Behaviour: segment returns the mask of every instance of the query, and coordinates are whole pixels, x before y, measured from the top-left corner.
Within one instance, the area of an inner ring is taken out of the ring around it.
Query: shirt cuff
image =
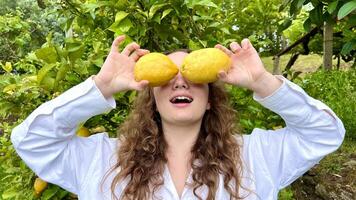
[[[40,114],[52,114],[57,123],[59,123],[66,127],[74,127],[81,123],[83,123],[91,117],[108,112],[116,107],[116,103],[113,97],[106,99],[97,87],[91,76],[83,82],[71,88],[52,100],[45,103],[41,105],[38,109],[33,112],[27,120],[28,124],[29,123],[34,120],[35,117]]]
[[[293,122],[298,122],[298,118],[305,117],[311,114],[313,109],[322,110],[328,110],[331,115],[336,118],[335,114],[330,108],[320,101],[315,99],[311,97],[299,86],[280,75],[274,75],[278,78],[283,81],[282,85],[277,89],[270,95],[264,98],[259,97],[255,94],[253,94],[253,99],[255,100],[265,107],[278,114],[283,118],[288,121]]]
[[[274,76],[282,81],[282,85],[273,92],[273,93],[266,97],[262,98],[255,93],[253,93],[253,99],[258,102],[262,104],[263,105],[267,105],[265,106],[271,105],[271,106],[279,102],[279,99],[285,95],[288,91],[288,89],[286,85],[288,80],[284,77],[281,75],[276,75]]]

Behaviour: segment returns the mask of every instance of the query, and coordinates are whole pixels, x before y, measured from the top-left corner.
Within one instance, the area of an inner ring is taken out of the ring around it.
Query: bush
[[[257,102],[253,100],[252,96],[253,92],[246,89],[233,86],[226,86],[230,96],[230,102],[232,106],[237,112],[238,117],[236,121],[239,125],[241,134],[250,134],[254,128],[269,129],[276,129],[280,128],[285,125],[283,120],[280,116],[273,112],[265,108]]]
[[[356,102],[356,92],[355,88],[356,84],[356,69],[351,69],[347,71],[326,71],[322,70],[317,72],[306,75],[303,79],[299,79],[297,82],[309,95],[324,102],[326,104],[337,114],[344,124],[346,131],[346,138],[354,140],[356,139]]]
[[[301,86],[310,96],[323,102],[331,108],[343,122],[346,130],[346,139],[356,139],[356,121],[354,120],[356,117],[356,93],[355,89],[356,83],[356,69],[352,69],[347,71],[325,71],[323,70],[308,74],[303,78],[299,77],[295,79],[295,83]],[[241,128],[242,133],[248,134],[256,127],[264,129],[275,129],[285,125],[284,124],[283,120],[276,114],[263,107],[252,99],[252,92],[242,88],[232,87],[228,86],[227,88],[230,94],[231,104],[238,113],[238,122]]]

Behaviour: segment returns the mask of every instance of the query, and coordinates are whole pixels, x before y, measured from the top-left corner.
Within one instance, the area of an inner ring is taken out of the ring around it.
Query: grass
[[[294,195],[293,197],[293,192],[290,186],[288,186],[288,187],[280,191],[278,195],[278,200],[295,200]]]
[[[292,69],[296,71],[309,72],[313,72],[317,70],[318,68],[322,66],[323,60],[322,56],[317,54],[312,54],[308,55],[300,55],[295,63],[292,68]],[[268,57],[263,57],[261,58],[263,63],[264,63],[266,69],[271,72],[273,71],[273,61],[272,56]],[[279,63],[281,71],[283,71],[291,56],[292,55],[288,54],[280,57],[280,63]],[[352,64],[352,62],[345,63],[342,59],[341,61],[340,68],[345,69],[345,68],[349,68]],[[336,69],[337,62],[337,59],[333,59],[333,65]]]

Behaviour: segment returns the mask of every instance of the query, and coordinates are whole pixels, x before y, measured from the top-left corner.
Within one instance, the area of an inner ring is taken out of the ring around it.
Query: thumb
[[[219,79],[225,82],[227,82],[227,73],[224,71],[219,71],[217,76],[218,76]]]
[[[144,80],[139,81],[141,82],[136,83],[134,89],[138,90],[142,90],[148,86],[149,82],[150,81]]]

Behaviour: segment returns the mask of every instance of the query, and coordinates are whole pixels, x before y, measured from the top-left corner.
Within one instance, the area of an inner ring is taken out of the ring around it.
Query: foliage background
[[[319,15],[336,16],[343,6],[352,1],[336,1],[256,0],[247,1],[195,0],[131,0],[109,0],[105,1],[85,0],[57,0],[53,1],[39,0],[25,0],[19,1],[1,0],[0,5],[0,159],[0,199],[72,199],[73,195],[51,184],[40,197],[33,196],[33,183],[36,176],[19,158],[11,145],[10,136],[12,128],[23,121],[33,110],[43,103],[55,97],[99,71],[113,39],[121,33],[128,36],[121,48],[130,42],[135,41],[143,47],[152,51],[162,51],[183,48],[197,49],[213,46],[218,43],[226,45],[233,41],[239,41],[248,37],[264,57],[274,55],[295,41],[313,27],[320,26],[322,19]],[[348,140],[356,140],[355,123],[355,84],[356,77],[355,68],[344,71],[322,71],[301,76],[293,76],[293,71],[287,76],[300,85],[312,96],[325,102],[340,116],[346,127]],[[249,133],[253,128],[276,129],[284,125],[280,117],[253,101],[251,91],[227,86],[231,99],[231,104],[240,114],[236,122],[240,124],[242,132]],[[94,135],[98,127],[103,127],[111,136],[115,136],[116,129],[129,113],[131,104],[137,92],[127,92],[115,95],[117,108],[105,115],[98,115],[88,120],[85,124]],[[342,54],[346,61],[354,56],[355,44],[355,17],[352,13],[341,20],[335,21],[335,31],[343,35],[335,41],[335,55]],[[322,36],[316,36],[309,44],[312,53],[321,53]],[[293,191],[289,189],[283,191],[284,198],[289,199]],[[299,45],[293,52],[303,51]]]

